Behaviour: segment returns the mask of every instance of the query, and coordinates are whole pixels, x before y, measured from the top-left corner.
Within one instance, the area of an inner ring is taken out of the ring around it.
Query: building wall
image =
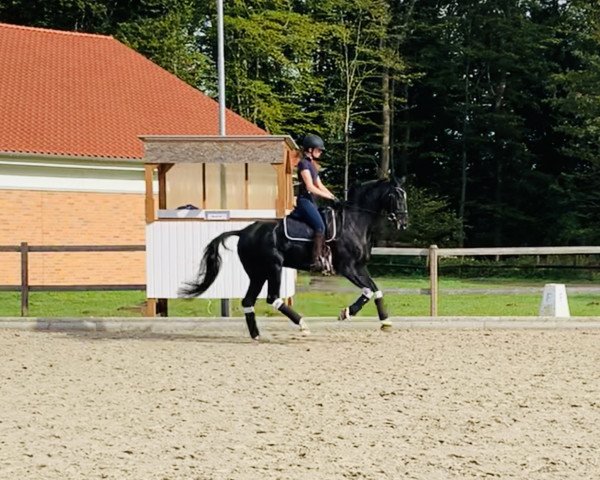
[[[57,192],[0,190],[0,245],[18,245],[24,241],[32,245],[141,245],[145,244],[144,196],[133,194],[117,194],[82,192]],[[31,285],[98,284],[145,284],[144,252],[97,252],[75,253],[30,253],[29,258],[29,276]],[[20,255],[15,253],[0,253],[0,284],[20,284]]]
[[[0,163],[0,245],[19,245],[22,241],[34,245],[145,245],[145,221],[143,167],[120,169],[91,169],[64,164],[60,167],[36,164],[24,165],[4,164]],[[29,255],[29,279],[31,285],[124,284],[145,284],[145,252],[35,253]],[[0,252],[0,284],[20,285],[20,254]]]

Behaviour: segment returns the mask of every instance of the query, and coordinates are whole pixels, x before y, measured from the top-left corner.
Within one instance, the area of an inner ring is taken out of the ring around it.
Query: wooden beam
[[[172,165],[158,165],[158,198],[159,196],[158,207],[160,209],[167,209],[167,195],[166,174]]]
[[[244,207],[245,209],[249,209],[249,167],[248,163],[245,163],[244,166],[245,175],[244,178]]]
[[[277,218],[281,218],[285,216],[285,210],[287,202],[287,193],[286,182],[285,163],[280,163],[271,165],[275,168],[277,176],[277,193],[275,209]]]
[[[153,188],[154,170],[156,167],[156,165],[150,164],[145,164],[145,209],[146,223],[148,224],[154,222],[155,218],[154,198],[153,193]]]
[[[202,165],[202,209],[206,209],[207,198],[206,189],[206,165],[204,162]]]
[[[437,245],[431,245],[429,249],[429,259],[430,281],[430,316],[435,317],[438,315],[438,249]]]
[[[294,171],[293,164],[293,159],[296,153],[291,150],[287,150],[286,160],[285,179],[286,183],[287,195],[286,208],[290,210],[294,208],[293,180],[293,175]]]
[[[21,316],[23,317],[28,316],[29,312],[29,279],[28,270],[29,266],[28,259],[28,251],[29,251],[27,242],[22,242],[20,247],[21,255]]]
[[[145,312],[145,316],[150,317],[155,317],[156,315],[157,299],[153,298],[147,298],[146,308]]]

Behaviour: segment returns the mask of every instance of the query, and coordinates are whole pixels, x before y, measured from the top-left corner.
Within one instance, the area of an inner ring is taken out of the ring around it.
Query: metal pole
[[[224,31],[223,8],[223,0],[217,0],[217,18],[218,40],[218,86],[219,108],[219,135],[223,136],[226,135],[225,110],[225,75],[224,52]]]
[[[226,136],[226,125],[225,114],[226,110],[225,101],[225,74],[224,51],[224,37],[223,0],[217,0],[217,19],[218,41],[218,91],[219,101],[219,135]],[[222,209],[226,208],[226,200],[227,196],[226,187],[226,173],[225,164],[220,164],[220,206]],[[230,316],[229,299],[221,299],[221,316],[226,317]]]
[[[223,0],[217,0],[217,19],[218,41],[218,86],[219,108],[219,136],[226,136],[226,123],[225,84],[224,42]],[[226,177],[226,166],[221,163],[219,167],[220,179],[220,208],[224,210],[227,206]]]

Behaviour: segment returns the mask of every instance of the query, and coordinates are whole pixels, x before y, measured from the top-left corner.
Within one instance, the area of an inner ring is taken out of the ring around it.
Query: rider
[[[319,259],[322,255],[325,241],[324,237],[325,225],[316,205],[315,196],[319,196],[331,200],[336,200],[336,197],[324,186],[319,177],[316,162],[321,156],[325,150],[324,141],[318,136],[313,134],[309,134],[304,137],[302,146],[303,148],[303,155],[297,166],[300,184],[295,211],[296,216],[305,221],[314,231],[314,238],[311,267],[311,271],[320,271],[324,268]]]

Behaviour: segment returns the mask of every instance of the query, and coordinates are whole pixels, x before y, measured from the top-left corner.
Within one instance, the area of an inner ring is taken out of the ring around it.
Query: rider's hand
[[[336,197],[334,195],[331,199],[332,202],[335,207],[338,207],[342,205],[342,201]]]

